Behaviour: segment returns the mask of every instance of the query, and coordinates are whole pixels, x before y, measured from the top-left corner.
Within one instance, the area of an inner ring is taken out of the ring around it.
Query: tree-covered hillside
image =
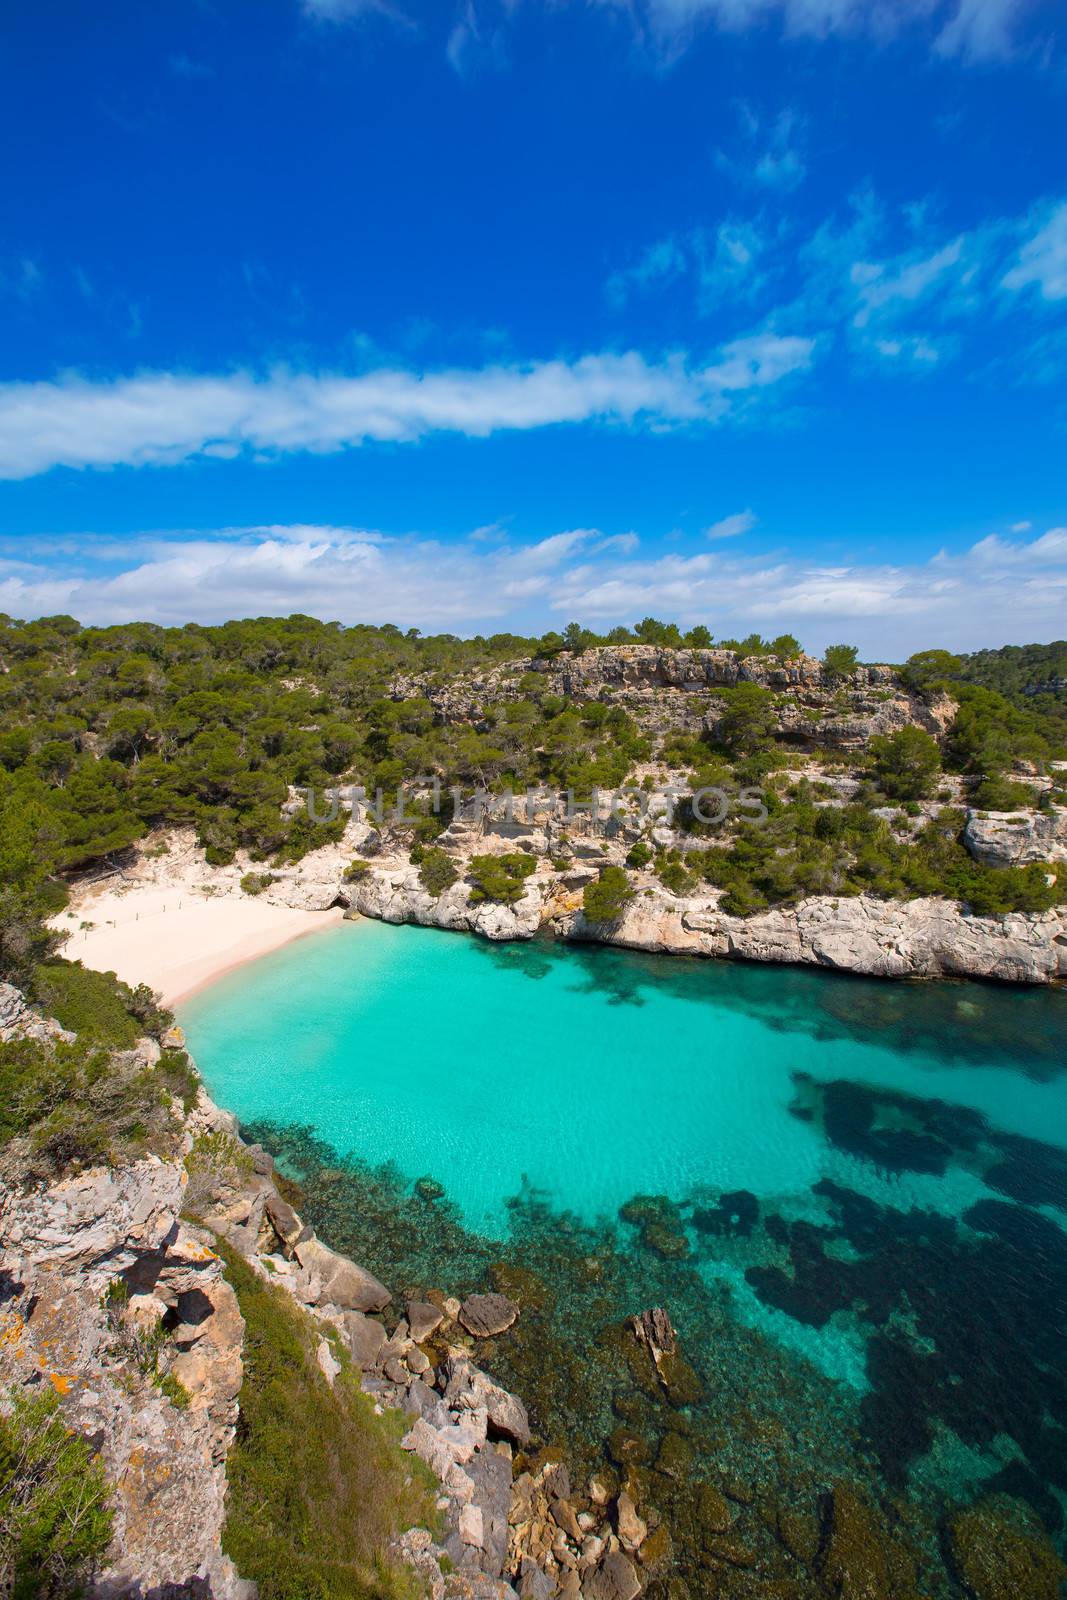
[[[602,642],[707,648],[711,633],[650,619],[602,638],[576,624],[534,640],[503,634],[466,640],[383,627],[346,627],[301,616],[168,628],[143,623],[91,629],[60,615],[26,623],[0,617],[0,796],[6,964],[18,961],[19,927],[33,923],[28,908],[57,893],[56,877],[114,858],[159,825],[193,825],[211,863],[225,865],[242,849],[256,861],[289,863],[338,835],[342,824],[315,823],[302,807],[286,807],[290,786],[326,787],[343,779],[392,794],[403,781],[436,774],[446,787],[609,789],[627,781],[766,786],[773,825],[716,838],[702,863],[660,862],[663,883],[689,881],[697,870],[746,910],[811,892],[973,893],[987,909],[1039,908],[1051,893],[1038,872],[1001,872],[976,887],[974,867],[954,843],[961,823],[950,817],[923,843],[896,836],[878,807],[910,808],[936,795],[943,770],[960,776],[971,804],[1007,810],[1039,799],[1020,778],[1043,771],[1067,743],[1056,696],[1022,692],[1062,659],[1063,645],[981,654],[962,663],[940,651],[922,652],[903,669],[911,693],[934,698],[947,686],[960,704],[942,747],[915,726],[833,760],[862,779],[855,803],[830,818],[784,771],[803,756],[781,736],[781,709],[788,697],[747,681],[714,692],[721,711],[714,730],[690,734],[640,723],[620,702],[558,693],[559,678],[522,667],[531,658],[575,659]],[[474,678],[490,685],[469,717],[441,717],[426,696],[438,685]],[[768,641],[754,635],[718,644],[744,658],[759,653],[785,663],[801,651],[791,634]],[[831,683],[847,683],[857,652],[838,644],[823,657]],[[422,850],[447,822],[447,812],[417,820],[412,844]]]

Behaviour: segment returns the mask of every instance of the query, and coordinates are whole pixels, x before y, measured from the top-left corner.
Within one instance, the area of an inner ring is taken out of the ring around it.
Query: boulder
[[[583,1593],[587,1600],[635,1600],[641,1593],[641,1584],[630,1558],[621,1552],[613,1552],[606,1555],[593,1573],[583,1580]]]
[[[460,1305],[459,1320],[462,1326],[475,1337],[486,1338],[502,1333],[512,1326],[519,1316],[519,1307],[504,1295],[490,1293],[470,1296]]]
[[[1053,807],[1046,811],[1027,811],[1008,813],[969,811],[962,841],[970,853],[980,863],[994,866],[1023,865],[1030,863],[1067,861],[1067,808]]]
[[[265,1201],[264,1209],[276,1234],[287,1254],[291,1255],[297,1244],[312,1237],[312,1230],[303,1223],[293,1208],[278,1195],[272,1192]]]
[[[374,1368],[386,1341],[386,1330],[381,1323],[358,1310],[347,1310],[344,1315],[344,1323],[352,1359],[362,1369]]]
[[[616,1527],[620,1543],[627,1552],[637,1552],[647,1536],[648,1530],[646,1522],[638,1515],[633,1499],[625,1490],[619,1494],[616,1504]]]
[[[381,1310],[392,1301],[390,1293],[374,1276],[324,1245],[313,1236],[294,1245],[294,1251],[300,1266],[319,1281],[319,1289],[315,1303],[336,1305],[341,1308],[368,1312]]]
[[[653,1353],[672,1354],[676,1345],[676,1336],[667,1311],[659,1306],[647,1310],[632,1318],[631,1325],[637,1339],[648,1346]]]
[[[435,1333],[444,1319],[444,1315],[440,1308],[428,1302],[416,1301],[408,1301],[406,1312],[410,1336],[416,1344],[421,1344]]]
[[[443,1393],[446,1404],[455,1409],[475,1411],[484,1410],[489,1431],[523,1448],[530,1442],[529,1422],[525,1407],[520,1399],[494,1383],[479,1369],[462,1357],[450,1356],[444,1364],[445,1387]]]

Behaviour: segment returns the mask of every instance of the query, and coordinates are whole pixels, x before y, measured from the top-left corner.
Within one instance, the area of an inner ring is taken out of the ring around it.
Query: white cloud
[[[726,516],[708,527],[705,531],[705,535],[709,540],[717,541],[740,536],[750,531],[757,524],[758,518],[750,508],[741,512]]]
[[[988,537],[964,552],[913,564],[825,564],[792,556],[736,556],[706,549],[636,558],[633,535],[603,537],[596,529],[572,529],[523,545],[446,544],[420,536],[393,538],[368,530],[309,525],[236,530],[209,535],[148,536],[125,545],[129,565],[119,573],[98,572],[90,561],[80,575],[67,555],[59,572],[33,560],[0,561],[0,609],[19,617],[69,611],[87,623],[149,619],[167,624],[302,612],[347,623],[370,621],[463,632],[512,628],[538,632],[566,618],[606,627],[650,614],[672,617],[685,625],[704,621],[718,637],[790,629],[812,649],[844,636],[859,644],[867,658],[898,659],[925,645],[965,648],[1054,637],[1060,631],[1067,600],[1067,527],[1052,528],[1030,541]]]
[[[631,0],[626,8],[638,27],[669,60],[679,54],[699,27],[708,25],[733,34],[777,22],[787,37],[827,38],[833,36],[866,36],[879,45],[910,30],[924,29],[938,55],[975,63],[1009,58],[1017,51],[1030,0]]]
[[[468,78],[484,67],[500,68],[506,64],[507,56],[502,28],[483,24],[473,0],[467,0],[448,37],[445,54],[454,71],[462,78]]]
[[[651,244],[631,266],[619,269],[610,275],[605,286],[605,291],[610,302],[617,308],[624,306],[633,293],[640,292],[662,285],[684,274],[688,268],[688,260],[682,244],[672,236]]]
[[[958,9],[941,30],[935,42],[936,52],[948,56],[959,56],[969,62],[982,62],[1010,57],[1014,50],[1017,26],[1027,8],[1028,0],[959,0]]]
[[[810,365],[813,340],[763,333],[725,344],[714,363],[702,368],[675,355],[653,365],[637,353],[590,355],[575,360],[428,372],[382,370],[358,376],[279,372],[262,379],[243,372],[220,377],[157,373],[100,383],[69,376],[53,382],[0,384],[0,478],[24,478],[57,466],[171,465],[204,454],[229,456],[241,450],[270,455],[295,451],[330,452],[372,441],[409,442],[443,430],[480,438],[505,429],[529,430],[556,424],[709,424],[721,420],[742,391],[765,388]]]
[[[1002,280],[1003,287],[1013,291],[1036,285],[1045,300],[1067,299],[1067,201],[1063,201],[1045,210],[1046,221],[1022,246],[1015,263]]]

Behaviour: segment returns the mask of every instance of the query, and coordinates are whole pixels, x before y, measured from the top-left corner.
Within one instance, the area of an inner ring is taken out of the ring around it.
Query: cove
[[[955,985],[893,985],[792,969],[751,967],[550,944],[493,946],[466,936],[365,921],[325,930],[232,973],[183,1005],[182,1020],[211,1092],[242,1119],[309,1123],[338,1150],[393,1163],[412,1179],[431,1173],[475,1230],[499,1230],[506,1222],[505,1202],[526,1184],[587,1220],[610,1214],[634,1194],[747,1189],[801,1206],[818,1178],[832,1178],[897,1207],[920,1204],[955,1213],[988,1192],[977,1174],[953,1163],[940,1175],[888,1168],[828,1143],[817,1124],[793,1114],[798,1076],[858,1082],[973,1108],[1003,1132],[1043,1139],[1067,1136],[1067,995]]]
[[[986,1494],[1010,1495],[1060,1541],[1067,1518],[1067,1387],[1062,1368],[1067,1290],[1067,994],[974,985],[884,983],[798,969],[698,961],[552,943],[493,945],[466,936],[360,920],[321,931],[223,978],[179,1008],[192,1051],[213,1096],[264,1141],[305,1190],[301,1209],[326,1241],[355,1256],[398,1290],[506,1288],[525,1306],[518,1326],[492,1353],[496,1372],[527,1399],[540,1433],[596,1471],[630,1470],[623,1432],[637,1436],[654,1503],[670,1522],[677,1566],[695,1595],[703,1592],[693,1484],[728,1481],[771,1508],[750,1533],[753,1549],[772,1572],[781,1515],[814,1517],[826,1483],[843,1474],[871,1496],[907,1496],[909,1549],[930,1595],[953,1594],[937,1518]],[[665,1398],[635,1367],[624,1318],[650,1304],[668,1305],[693,1371],[691,1386]],[[414,1186],[432,1176],[445,1196],[427,1203]]]

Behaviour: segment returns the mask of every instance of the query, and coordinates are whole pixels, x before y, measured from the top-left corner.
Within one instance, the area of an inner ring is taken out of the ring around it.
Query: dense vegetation
[[[389,1558],[386,1547],[397,1532],[416,1524],[435,1526],[431,1476],[418,1459],[396,1450],[397,1437],[407,1424],[401,1412],[376,1415],[339,1336],[333,1352],[342,1369],[330,1386],[315,1357],[322,1332],[285,1292],[261,1280],[235,1251],[223,1245],[221,1250],[245,1320],[244,1373],[237,1438],[228,1460],[228,1500],[223,1545],[242,1575],[255,1581],[263,1600],[412,1600],[419,1591],[414,1575]]]
[[[291,787],[354,782],[392,797],[401,783],[423,773],[463,788],[609,790],[653,767],[681,782],[774,789],[793,750],[775,738],[777,696],[747,681],[715,694],[723,709],[713,734],[653,736],[617,704],[575,702],[552,692],[547,675],[507,667],[518,658],[577,653],[602,642],[707,647],[712,634],[652,619],[600,636],[575,624],[533,640],[503,633],[469,640],[364,626],[346,628],[301,616],[169,629],[147,624],[88,629],[61,615],[23,624],[0,617],[0,971],[76,1018],[70,979],[50,968],[44,917],[63,902],[62,876],[110,862],[157,825],[193,824],[212,864],[227,864],[241,847],[265,870],[246,873],[242,886],[252,895],[270,886],[270,870],[338,836],[344,821],[315,822],[302,807],[282,809]],[[864,780],[856,804],[831,815],[819,795],[785,796],[769,830],[747,826],[743,804],[706,859],[658,860],[660,880],[680,892],[700,878],[726,886],[734,908],[754,908],[813,891],[964,894],[987,909],[1039,908],[1049,897],[1037,874],[972,868],[947,810],[936,837],[912,843],[875,810],[913,805],[936,794],[943,769],[964,777],[969,804],[1007,810],[1033,799],[1018,764],[1038,770],[1067,748],[1063,691],[1054,687],[1067,646],[1015,647],[961,659],[935,649],[910,658],[903,673],[916,693],[952,692],[959,709],[943,751],[917,728],[873,741],[862,756],[832,759]],[[509,697],[490,694],[470,719],[443,723],[410,680],[437,681],[502,668]],[[456,867],[433,840],[449,819],[445,811],[412,818],[413,856],[426,889],[439,894],[455,880]],[[475,898],[514,903],[533,858],[477,858],[468,873]],[[768,640],[754,634],[717,647],[790,659],[801,649],[791,634]],[[857,660],[853,645],[828,648],[825,669],[843,682]]]
[[[14,1391],[5,1397],[0,1416],[0,1593],[8,1600],[77,1600],[106,1550],[111,1537],[112,1519],[107,1502],[107,1485],[102,1465],[86,1440],[63,1424],[56,1395],[47,1386],[35,1393]]]

